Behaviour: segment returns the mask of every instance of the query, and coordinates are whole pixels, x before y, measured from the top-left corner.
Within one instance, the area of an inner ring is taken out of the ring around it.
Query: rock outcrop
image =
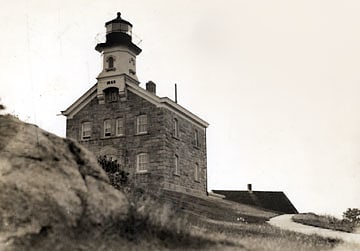
[[[80,226],[102,225],[125,219],[128,212],[129,204],[124,194],[112,187],[109,183],[106,174],[98,164],[96,158],[87,150],[72,140],[60,138],[33,125],[24,123],[9,115],[0,116],[0,246],[7,244],[15,238],[31,234],[38,234],[45,231],[62,231]]]

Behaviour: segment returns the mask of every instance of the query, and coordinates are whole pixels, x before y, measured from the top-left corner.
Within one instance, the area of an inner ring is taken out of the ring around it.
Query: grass
[[[35,250],[91,250],[107,251],[112,250],[239,250],[272,250],[276,251],[295,250],[305,250],[314,251],[331,249],[341,242],[337,240],[324,238],[314,235],[310,236],[278,229],[266,223],[267,219],[275,215],[273,212],[264,211],[236,203],[204,198],[200,199],[191,196],[173,193],[173,196],[177,197],[178,201],[168,201],[161,197],[143,193],[144,194],[130,194],[131,207],[127,219],[104,226],[90,226],[85,224],[61,233],[55,232],[51,229],[46,229],[39,234],[14,241],[17,250],[30,246]]]
[[[160,193],[159,199],[164,203],[171,203],[179,212],[182,211],[188,212],[189,214],[193,214],[200,215],[206,218],[215,220],[220,221],[236,223],[242,222],[251,223],[263,223],[272,217],[278,215],[278,213],[273,212],[238,203],[225,200],[206,197],[201,198],[178,192],[172,191],[164,191]]]
[[[292,219],[296,222],[303,224],[322,228],[351,233],[355,230],[355,226],[354,224],[350,222],[345,220],[341,220],[335,217],[326,215],[317,215],[313,213],[307,213],[303,214],[300,214],[294,215]]]
[[[223,239],[233,243],[235,247],[241,247],[245,250],[269,250],[276,251],[299,250],[317,251],[320,250],[330,250],[340,243],[339,240],[324,238],[314,235],[308,235],[282,230],[274,227],[266,223],[254,224],[239,223],[235,224],[223,224],[223,222],[217,222],[212,221],[208,222],[204,222],[200,223],[200,229],[205,232],[202,232],[212,239]]]

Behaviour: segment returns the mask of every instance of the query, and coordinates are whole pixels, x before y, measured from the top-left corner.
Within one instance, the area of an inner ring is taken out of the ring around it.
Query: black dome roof
[[[105,23],[105,26],[111,23],[123,23],[128,25],[132,27],[132,24],[129,22],[121,18],[121,13],[119,12],[117,12],[117,17],[114,19]]]

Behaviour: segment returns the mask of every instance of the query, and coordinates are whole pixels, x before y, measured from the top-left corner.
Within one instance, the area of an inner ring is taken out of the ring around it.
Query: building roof
[[[127,85],[127,90],[143,98],[158,107],[164,108],[169,110],[175,113],[179,116],[201,127],[207,128],[209,125],[208,123],[199,117],[183,107],[166,97],[159,97],[151,92],[147,91],[136,84],[129,82],[125,84]],[[62,115],[72,118],[75,115],[93,99],[96,98],[97,92],[97,84],[91,87],[91,88],[64,111],[61,111]]]
[[[276,212],[289,214],[298,213],[297,209],[294,206],[288,198],[283,192],[277,191],[251,191],[247,190],[243,191],[229,190],[212,190],[214,193],[224,195],[226,200],[228,200],[244,204],[260,207],[269,210],[276,211]]]
[[[126,20],[122,19],[121,17],[121,13],[119,12],[117,12],[117,17],[114,19],[105,23],[105,26],[111,23],[123,23],[131,26],[132,28],[132,24]]]

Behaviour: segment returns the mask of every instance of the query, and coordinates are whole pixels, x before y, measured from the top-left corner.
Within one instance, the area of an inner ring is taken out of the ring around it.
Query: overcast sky
[[[116,17],[116,11],[122,12],[122,17],[133,24],[134,41],[144,50],[137,58],[137,73],[142,87],[149,79],[156,83],[158,96],[174,97],[174,83],[178,84],[178,102],[210,123],[207,133],[209,189],[246,189],[246,183],[252,183],[254,190],[284,191],[299,210],[339,215],[349,207],[360,207],[360,1],[318,1],[314,0],[290,1],[261,0],[257,1],[203,0],[96,1],[81,0],[63,1],[18,0],[2,3],[0,11],[0,28],[2,35],[0,50],[0,93],[1,101],[8,107],[7,111],[58,135],[65,136],[65,118],[57,115],[71,104],[94,84],[101,69],[101,55],[93,49],[97,43],[103,41],[105,34],[104,23]]]

